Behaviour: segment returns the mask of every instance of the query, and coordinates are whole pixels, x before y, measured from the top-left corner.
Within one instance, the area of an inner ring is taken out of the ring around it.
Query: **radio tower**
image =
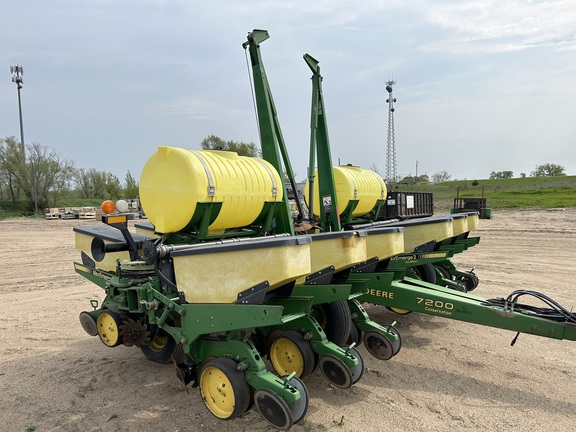
[[[386,179],[388,183],[392,183],[396,182],[397,172],[394,126],[394,110],[395,112],[394,104],[396,101],[392,94],[393,89],[392,87],[395,83],[394,79],[386,82],[386,89],[389,94],[387,101],[389,107],[388,118],[387,154],[386,169]]]

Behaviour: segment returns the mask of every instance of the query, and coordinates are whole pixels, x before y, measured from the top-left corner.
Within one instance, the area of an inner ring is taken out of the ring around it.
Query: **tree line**
[[[54,149],[34,142],[25,146],[23,151],[21,144],[15,137],[0,138],[0,201],[11,202],[15,210],[18,202],[25,201],[32,204],[35,210],[41,210],[46,207],[57,207],[61,200],[67,198],[94,199],[103,199],[136,198],[138,194],[138,183],[128,170],[123,184],[117,176],[109,172],[99,171],[93,168],[88,169],[75,167],[73,162],[60,156]]]
[[[116,175],[109,172],[75,167],[73,162],[60,156],[54,149],[34,142],[25,146],[23,151],[20,141],[13,137],[0,138],[0,201],[11,202],[15,210],[17,202],[25,201],[33,204],[36,210],[48,207],[57,207],[60,200],[68,198],[93,199],[109,199],[116,200],[120,198],[130,199],[138,196],[138,182],[128,170],[123,183]],[[215,135],[209,135],[199,144],[203,150],[214,149],[232,151],[244,156],[261,157],[261,150],[252,142],[225,140]],[[441,171],[432,175],[408,176],[398,181],[404,183],[412,184],[449,181],[452,176],[446,171]],[[531,177],[557,176],[566,175],[564,167],[556,164],[547,163],[538,166],[530,173]],[[491,171],[489,179],[513,178],[513,171]],[[519,177],[526,177],[526,173],[521,173]]]

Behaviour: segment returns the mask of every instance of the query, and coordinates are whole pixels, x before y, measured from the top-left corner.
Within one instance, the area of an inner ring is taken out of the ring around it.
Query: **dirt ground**
[[[250,410],[244,417],[228,422],[219,421],[206,410],[196,388],[186,391],[177,380],[173,366],[149,363],[138,348],[109,348],[83,331],[78,321],[79,312],[90,309],[90,299],[103,299],[102,290],[74,273],[72,262],[80,257],[74,246],[73,225],[96,225],[95,221],[40,220],[22,218],[0,221],[0,431],[39,431],[265,431],[272,430],[258,413]],[[477,431],[522,431],[573,430],[576,423],[576,343],[521,334],[515,346],[511,348],[512,332],[418,314],[395,316],[379,306],[365,306],[373,319],[383,324],[396,320],[404,343],[399,355],[386,362],[376,360],[360,347],[365,363],[364,377],[347,391],[331,387],[317,370],[306,382],[310,397],[308,414],[292,431]],[[482,283],[474,293],[486,297],[505,296],[517,288],[542,291],[569,309],[576,306],[574,275],[576,271],[576,208],[562,211],[530,211],[494,212],[492,220],[482,220],[474,234],[481,237],[480,244],[452,260],[462,269],[474,268]]]

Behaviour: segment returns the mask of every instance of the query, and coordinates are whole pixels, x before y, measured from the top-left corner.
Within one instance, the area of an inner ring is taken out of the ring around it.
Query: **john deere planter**
[[[313,74],[309,185],[307,189],[308,217],[297,198],[298,214],[294,221],[281,172],[286,174],[295,191],[294,176],[260,54],[260,44],[269,37],[265,30],[254,30],[243,45],[250,55],[263,158],[250,158],[219,150],[188,150],[160,146],[147,162],[140,177],[140,200],[150,223],[136,224],[136,233],[128,229],[128,217],[107,203],[101,225],[75,227],[76,246],[83,260],[74,264],[75,271],[105,290],[104,301],[91,300],[91,309],[79,314],[82,327],[108,347],[126,346],[139,348],[150,361],[175,364],[181,382],[197,387],[208,410],[220,420],[234,420],[253,405],[273,427],[286,430],[306,416],[309,397],[303,380],[317,368],[332,385],[346,389],[361,379],[364,367],[357,345],[363,342],[368,353],[385,361],[399,353],[402,339],[393,324],[380,325],[370,319],[361,302],[380,304],[400,313],[419,312],[554,338],[576,339],[576,316],[544,295],[528,291],[517,291],[504,299],[483,299],[467,293],[479,284],[475,273],[458,271],[449,259],[480,241],[469,234],[478,224],[477,212],[405,221],[382,221],[379,216],[388,192],[379,174],[357,167],[332,165],[318,62],[308,55],[304,57]],[[519,303],[520,297],[530,295],[546,303],[540,308]]]
[[[330,383],[339,388],[348,388],[362,377],[363,361],[353,344],[346,344],[352,320],[345,302],[351,297],[351,284],[332,282],[333,276],[366,260],[366,240],[363,232],[350,231],[314,235],[294,235],[291,223],[283,227],[273,213],[284,204],[285,193],[276,169],[264,160],[241,157],[234,153],[218,151],[189,151],[161,146],[147,163],[141,175],[141,203],[154,227],[151,231],[140,225],[140,235],[129,232],[126,214],[110,213],[103,217],[104,227],[75,227],[76,245],[82,256],[82,263],[75,263],[75,270],[104,289],[106,296],[101,305],[93,303],[93,310],[81,313],[80,320],[84,329],[110,347],[122,345],[139,347],[148,359],[161,363],[176,362],[183,383],[199,386],[205,405],[216,417],[227,420],[242,414],[252,403],[273,426],[285,430],[304,416],[308,403],[305,386],[301,381],[317,367]],[[386,343],[386,359],[396,354],[400,346],[398,332],[372,322],[364,315],[368,327]],[[318,311],[331,311],[330,317],[345,317],[343,322],[326,320]],[[275,373],[268,371],[262,359],[268,355]],[[333,333],[336,343],[327,338],[324,329]]]

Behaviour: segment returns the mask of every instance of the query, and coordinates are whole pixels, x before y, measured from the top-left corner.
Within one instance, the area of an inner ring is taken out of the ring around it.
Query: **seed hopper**
[[[459,272],[448,259],[479,242],[468,234],[478,225],[478,213],[425,218],[414,221],[379,221],[378,216],[386,197],[386,184],[376,173],[356,167],[332,167],[318,62],[306,54],[305,60],[313,72],[310,166],[319,168],[309,173],[308,202],[311,218],[304,220],[302,210],[294,222],[281,172],[295,182],[260,52],[260,44],[269,37],[266,31],[254,30],[243,45],[250,55],[263,158],[247,158],[231,152],[212,150],[195,151],[161,146],[147,162],[140,177],[140,200],[149,222],[135,224],[135,232],[130,231],[127,214],[116,212],[111,201],[103,205],[102,225],[75,227],[76,248],[81,252],[81,262],[74,263],[75,271],[105,290],[104,301],[91,300],[92,309],[80,313],[80,322],[86,333],[99,338],[104,345],[138,347],[150,361],[175,364],[178,376],[185,385],[197,386],[208,410],[219,419],[232,420],[254,406],[274,428],[285,430],[304,418],[309,404],[305,379],[317,368],[333,386],[346,389],[360,380],[365,366],[356,345],[363,342],[367,351],[378,359],[389,360],[401,349],[401,338],[393,324],[379,324],[370,319],[361,302],[378,303],[399,312],[416,311],[547,336],[576,340],[575,318],[570,314],[562,319],[555,313],[518,304],[521,293],[504,300],[485,300],[465,292],[476,287],[478,281],[473,272]]]

